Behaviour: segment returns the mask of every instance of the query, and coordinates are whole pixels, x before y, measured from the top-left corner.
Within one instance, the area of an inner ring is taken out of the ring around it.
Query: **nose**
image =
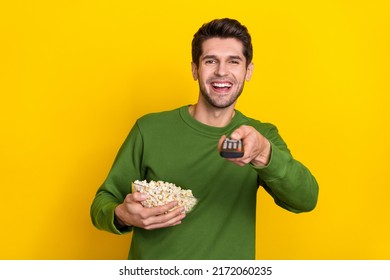
[[[227,63],[221,62],[219,63],[218,63],[215,69],[215,75],[220,76],[226,76],[228,73],[228,68],[226,64]]]

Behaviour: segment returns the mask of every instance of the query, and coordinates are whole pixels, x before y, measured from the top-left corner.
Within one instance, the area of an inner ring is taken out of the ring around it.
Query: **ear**
[[[191,62],[192,74],[193,78],[195,81],[198,80],[198,69],[195,63],[193,62]]]
[[[250,81],[250,79],[251,79],[254,68],[254,65],[252,61],[248,66],[247,69],[246,75],[245,77],[246,81]]]

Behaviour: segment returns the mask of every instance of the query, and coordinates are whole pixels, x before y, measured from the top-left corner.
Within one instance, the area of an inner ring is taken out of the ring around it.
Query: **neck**
[[[217,127],[224,127],[228,125],[231,121],[235,114],[234,106],[229,106],[231,107],[221,109],[215,108],[209,108],[201,106],[200,107],[199,103],[189,107],[189,112],[192,117],[198,121],[207,125]]]

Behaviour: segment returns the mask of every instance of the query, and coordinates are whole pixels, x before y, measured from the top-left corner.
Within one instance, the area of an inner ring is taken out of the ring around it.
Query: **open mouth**
[[[212,85],[211,86],[216,90],[227,90],[231,88],[232,86],[233,85],[229,82],[214,82],[210,84]]]

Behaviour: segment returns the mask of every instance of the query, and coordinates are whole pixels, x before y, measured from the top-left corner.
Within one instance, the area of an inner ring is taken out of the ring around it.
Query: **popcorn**
[[[187,189],[183,189],[175,184],[162,181],[153,181],[153,180],[148,183],[146,180],[142,181],[137,180],[132,183],[133,192],[136,191],[147,194],[148,198],[140,203],[147,208],[161,206],[173,201],[177,201],[178,205],[169,211],[171,211],[179,207],[184,207],[186,213],[190,212],[197,202],[197,199],[193,195],[191,190]]]

